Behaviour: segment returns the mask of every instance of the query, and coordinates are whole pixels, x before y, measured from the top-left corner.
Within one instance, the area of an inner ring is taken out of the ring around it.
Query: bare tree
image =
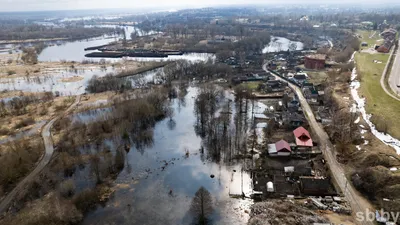
[[[209,224],[209,219],[207,218],[213,211],[213,206],[212,197],[209,191],[203,187],[200,187],[197,192],[196,192],[191,204],[190,211],[190,212],[194,214],[195,218],[195,224],[204,225]]]
[[[289,51],[292,52],[297,50],[297,43],[295,42],[290,42],[289,47]]]

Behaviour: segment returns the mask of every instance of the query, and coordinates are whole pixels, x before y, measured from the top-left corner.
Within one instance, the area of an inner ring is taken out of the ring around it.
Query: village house
[[[295,138],[296,143],[298,152],[299,151],[310,151],[313,146],[313,142],[309,133],[304,127],[299,127],[293,131]]]
[[[378,52],[387,53],[389,52],[391,48],[394,44],[396,38],[397,32],[395,29],[391,28],[387,29],[380,34],[383,39],[384,39],[384,43],[380,46],[377,46],[376,49]]]
[[[317,99],[318,97],[318,92],[314,85],[311,83],[304,83],[302,87],[302,91],[303,93],[306,98],[306,99],[310,99],[314,98]]]
[[[262,89],[264,89],[266,93],[279,92],[283,92],[287,86],[287,83],[280,80],[272,79],[271,79],[266,82],[267,83],[262,84]]]
[[[305,124],[306,120],[303,114],[292,112],[294,113],[283,113],[282,118],[283,125],[287,128],[296,128]]]
[[[325,67],[326,55],[322,54],[316,54],[312,55],[309,55],[305,56],[304,60],[304,64],[305,68],[310,69],[317,70],[324,69]]]
[[[288,101],[287,104],[287,108],[289,112],[298,112],[300,106],[300,102],[296,99],[297,98],[293,96],[293,98]]]
[[[276,156],[290,156],[291,152],[291,149],[289,143],[283,140],[281,140],[273,144],[268,144],[268,154],[273,157]]]

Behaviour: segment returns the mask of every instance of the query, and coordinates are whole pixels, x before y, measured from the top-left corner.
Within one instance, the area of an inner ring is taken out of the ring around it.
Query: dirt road
[[[391,57],[395,57],[393,63],[392,68],[388,68],[388,64],[386,67],[383,73],[381,81],[381,84],[386,93],[392,97],[393,98],[400,101],[400,98],[397,96],[395,96],[389,92],[386,88],[384,84],[384,76],[386,73],[386,69],[391,69],[388,80],[389,85],[393,92],[397,94],[398,95],[400,95],[400,48],[398,48],[396,52],[391,51]],[[389,64],[390,59],[390,57],[388,62]],[[400,40],[399,43],[400,45]]]
[[[369,211],[375,212],[374,207],[352,186],[350,181],[347,180],[343,167],[336,160],[333,146],[329,139],[328,135],[324,130],[317,122],[314,115],[312,110],[304,96],[300,88],[290,83],[289,82],[289,87],[296,92],[302,107],[304,113],[308,121],[311,128],[312,128],[318,139],[320,148],[326,160],[332,174],[332,178],[337,185],[345,196],[347,200],[350,204],[353,211],[353,215],[356,215],[357,212],[361,212],[365,214],[366,210],[369,209]],[[373,225],[373,222],[363,221],[358,224],[369,225]],[[263,65],[263,69],[268,72],[266,65]],[[273,74],[277,79],[284,80],[281,78]]]
[[[34,179],[50,161],[54,151],[54,147],[53,142],[50,131],[54,123],[59,119],[66,113],[67,113],[77,106],[80,102],[81,96],[77,96],[74,103],[64,112],[65,113],[54,118],[48,123],[44,127],[41,134],[44,141],[45,153],[36,167],[33,171],[17,184],[17,186],[10,192],[7,195],[0,204],[0,215],[5,212],[6,212],[10,204],[17,195],[19,193],[31,182],[34,180]]]

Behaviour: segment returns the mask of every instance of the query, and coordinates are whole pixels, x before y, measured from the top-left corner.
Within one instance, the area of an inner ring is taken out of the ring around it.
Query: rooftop
[[[311,59],[324,60],[326,59],[326,55],[324,54],[315,54],[311,55],[308,55],[304,57]]]
[[[290,152],[291,150],[290,146],[286,141],[282,140],[279,141],[275,144],[277,152],[282,151],[286,151]]]
[[[308,131],[303,127],[298,127],[298,128],[293,131],[293,132],[295,136],[295,137],[299,138],[304,135],[309,138],[311,138],[311,137]]]

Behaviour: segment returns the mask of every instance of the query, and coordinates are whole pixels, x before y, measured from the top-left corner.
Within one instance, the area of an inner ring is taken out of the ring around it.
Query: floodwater
[[[269,44],[262,50],[262,53],[266,53],[275,52],[285,51],[289,50],[289,47],[293,42],[296,46],[296,50],[303,50],[304,44],[301,42],[292,41],[286,38],[282,37],[277,37],[271,36],[271,40]]]
[[[62,95],[77,95],[85,93],[85,89],[89,80],[95,75],[100,77],[104,76],[108,73],[114,72],[114,69],[112,67],[100,68],[91,68],[89,67],[82,70],[69,69],[49,72],[55,74],[51,74],[30,78],[25,77],[13,78],[0,78],[0,90],[15,90],[27,92],[58,92]],[[74,77],[75,76],[79,76],[84,79],[74,82],[61,82],[62,79]]]
[[[45,48],[38,57],[39,61],[59,61],[63,60],[70,61],[75,61],[79,62],[85,59],[90,59],[83,56],[94,51],[86,51],[83,49],[90,47],[104,45],[114,41],[118,41],[122,36],[114,36],[104,35],[104,36],[91,39],[84,40],[80,40],[69,42],[61,42],[57,45],[55,45]],[[85,27],[95,27],[118,28],[123,28],[127,39],[130,40],[130,35],[133,31],[137,32],[139,36],[143,36],[144,34],[141,30],[136,28],[133,26],[127,26],[105,25],[88,25]],[[89,58],[92,60],[99,60],[101,59],[95,58]],[[154,34],[154,31],[151,31],[147,34]]]
[[[70,42],[61,42],[57,45],[50,46],[44,49],[38,57],[39,61],[51,61],[56,62],[65,60],[68,61],[73,61],[80,62],[84,60],[98,61],[102,58],[89,58],[84,55],[92,52],[96,52],[98,50],[88,51],[83,50],[89,47],[104,45],[114,41],[118,41],[122,36],[108,36],[106,35],[101,37],[91,39],[74,41]],[[183,55],[172,55],[165,58],[157,58],[151,57],[147,58],[141,57],[124,57],[129,60],[146,61],[160,61],[175,60],[204,61],[215,58],[214,54],[202,53],[187,53]],[[137,32],[139,36],[151,34],[155,34],[157,32],[152,31],[145,33],[139,29],[133,26],[126,26],[104,25],[96,25],[99,27],[124,28],[127,40],[131,39],[130,35],[133,31]],[[121,61],[121,58],[104,58],[108,61]],[[86,27],[92,27],[91,25]]]
[[[32,136],[36,134],[39,134],[40,132],[41,127],[45,125],[47,121],[40,121],[36,123],[31,129],[17,133],[15,135],[7,137],[7,138],[0,139],[0,145],[3,144],[21,139],[22,138]]]
[[[89,123],[102,118],[106,119],[107,117],[110,113],[112,109],[108,107],[106,108],[98,108],[89,110],[71,115],[71,123],[77,122],[88,123]],[[101,103],[106,103],[107,101],[103,102]]]
[[[83,49],[90,47],[108,44],[109,43],[118,40],[118,37],[105,36],[104,37],[100,37],[92,39],[72,41],[70,42],[61,42],[57,45],[50,46],[44,49],[38,57],[38,61],[51,61],[56,62],[64,60],[69,61],[73,61],[80,62],[83,60],[88,59],[84,55],[95,51],[86,51]]]
[[[83,224],[139,224],[143,225],[172,224],[190,224],[193,220],[193,216],[189,211],[192,200],[197,190],[202,187],[208,190],[212,197],[212,205],[213,211],[209,217],[213,224],[246,224],[249,218],[248,212],[252,201],[247,198],[243,199],[231,198],[230,194],[239,195],[243,193],[248,197],[252,192],[252,183],[249,173],[245,172],[249,167],[251,159],[228,159],[223,156],[223,160],[218,161],[208,158],[207,148],[202,154],[201,150],[205,140],[196,134],[195,125],[197,120],[194,110],[194,105],[197,88],[190,87],[184,100],[171,100],[174,111],[173,119],[167,118],[157,123],[154,129],[153,144],[139,147],[132,147],[126,158],[125,168],[119,175],[114,183],[115,192],[105,205],[101,206],[84,218]],[[225,98],[223,104],[229,104],[233,107],[234,103]],[[235,133],[235,128],[229,128],[231,133]],[[238,132],[245,135],[247,132]],[[231,118],[235,117],[232,112]],[[184,154],[188,151],[189,155]]]

